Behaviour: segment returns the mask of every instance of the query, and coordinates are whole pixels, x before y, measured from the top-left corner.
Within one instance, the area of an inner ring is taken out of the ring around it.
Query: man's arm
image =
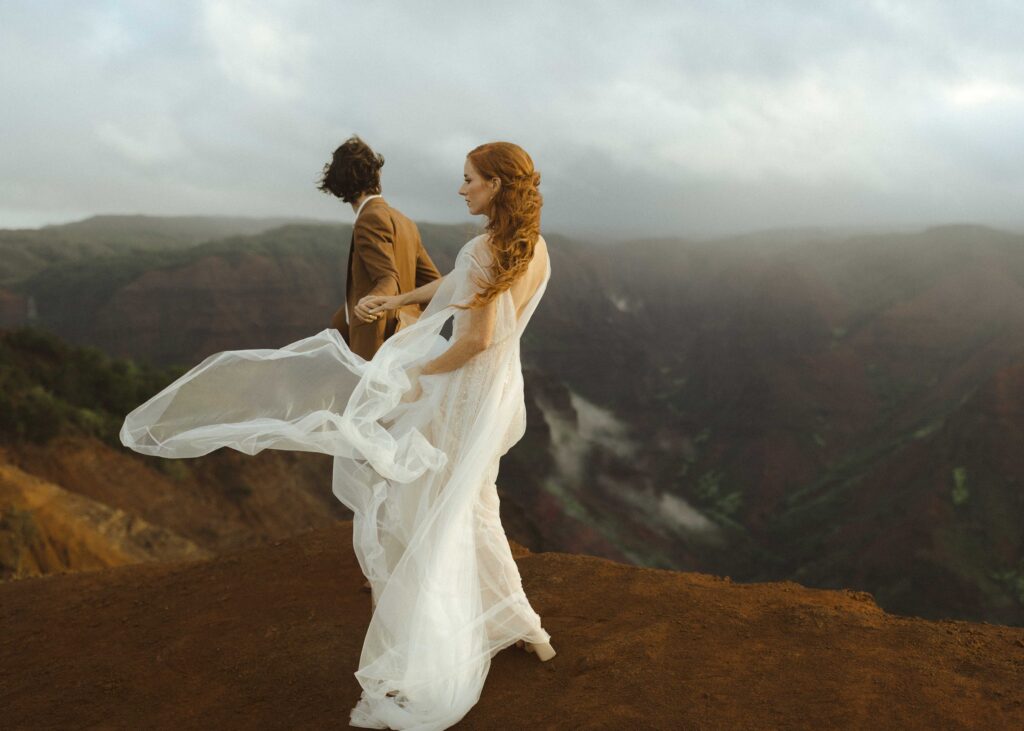
[[[417,287],[440,278],[441,276],[429,255],[423,246],[421,241],[417,240],[416,276],[415,281]]]
[[[361,259],[373,284],[367,295],[396,295],[399,291],[399,279],[394,257],[394,235],[389,220],[384,216],[371,210],[363,212],[356,224],[354,231],[354,242],[355,252]]]

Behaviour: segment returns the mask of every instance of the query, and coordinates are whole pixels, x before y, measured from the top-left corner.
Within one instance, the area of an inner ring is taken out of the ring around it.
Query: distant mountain
[[[294,223],[310,224],[316,222],[295,218],[255,218],[216,216],[189,216],[167,217],[139,215],[99,215],[77,222],[46,226],[36,229],[0,229],[0,286],[23,279],[46,267],[59,262],[80,260],[132,251],[153,251],[178,249],[234,235],[253,235],[284,225]]]
[[[153,247],[162,244],[172,245],[187,242],[194,244],[234,235],[253,235],[288,224],[326,224],[330,222],[300,217],[182,216],[124,215],[96,215],[76,222],[44,226],[37,229],[40,233],[60,234],[75,240],[107,245],[137,246],[141,244]]]
[[[705,242],[661,239],[598,248],[551,235],[552,283],[524,339],[529,423],[527,436],[502,461],[503,505],[534,549],[587,552],[656,567],[712,571],[743,580],[795,579],[818,586],[868,589],[890,611],[1024,624],[1024,477],[1015,440],[1024,418],[1024,236],[977,226],[947,226],[911,233],[815,237],[807,231],[789,241],[779,232]],[[349,229],[344,226],[288,226],[169,252],[136,252],[89,262],[55,264],[10,288],[36,304],[38,322],[74,342],[149,361],[190,365],[217,349],[280,346],[323,328],[342,298]],[[424,241],[443,271],[472,231],[461,227],[423,226]]]

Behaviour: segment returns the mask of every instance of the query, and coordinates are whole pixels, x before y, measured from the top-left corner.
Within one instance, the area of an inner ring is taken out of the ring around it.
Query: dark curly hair
[[[359,199],[362,194],[377,194],[381,193],[380,178],[380,170],[384,164],[383,156],[376,154],[358,135],[353,135],[344,142],[334,151],[332,161],[324,165],[322,177],[317,186],[320,191],[340,198],[347,203],[351,203]]]

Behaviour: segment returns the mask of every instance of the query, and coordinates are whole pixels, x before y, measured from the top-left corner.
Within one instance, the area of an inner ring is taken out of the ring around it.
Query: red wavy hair
[[[468,153],[467,157],[478,173],[487,180],[498,178],[502,184],[490,204],[485,231],[489,234],[488,241],[493,256],[489,274],[490,279],[467,305],[455,305],[463,309],[480,306],[489,302],[502,292],[510,288],[517,277],[524,272],[532,259],[540,230],[540,210],[544,201],[539,191],[540,175],[535,169],[531,157],[517,144],[506,142],[492,142],[478,146]]]

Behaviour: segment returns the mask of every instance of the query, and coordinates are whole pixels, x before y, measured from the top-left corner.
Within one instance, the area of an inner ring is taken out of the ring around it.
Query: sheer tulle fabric
[[[493,344],[455,372],[418,377],[418,368],[449,347],[441,328],[453,317],[453,340],[465,325],[468,312],[450,305],[469,301],[487,275],[488,251],[481,236],[467,243],[420,319],[388,339],[370,362],[351,352],[336,330],[328,329],[279,349],[229,351],[212,355],[129,415],[121,431],[122,443],[138,452],[166,457],[195,457],[226,446],[252,455],[266,448],[319,452],[334,455],[333,494],[354,512],[353,550],[371,583],[375,605],[356,674],[364,692],[351,714],[352,725],[369,728],[444,729],[457,722],[478,700],[493,654],[521,638],[541,643],[550,639],[526,597],[499,518],[495,483],[499,459],[525,432],[525,410],[519,346],[521,335],[547,286],[551,267],[517,321],[511,292],[500,294]],[[404,399],[417,377],[423,392],[417,400]]]

